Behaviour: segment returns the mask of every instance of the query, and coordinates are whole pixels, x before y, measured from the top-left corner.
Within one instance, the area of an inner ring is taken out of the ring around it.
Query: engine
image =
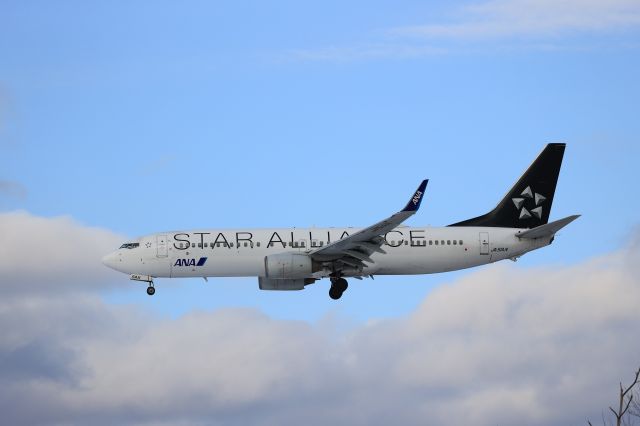
[[[292,279],[303,279],[309,277],[312,273],[312,259],[305,254],[299,253],[281,253],[279,254],[270,255],[265,257],[265,274],[266,278],[277,280]]]
[[[307,279],[271,279],[263,277],[258,277],[260,290],[302,290],[307,283]]]

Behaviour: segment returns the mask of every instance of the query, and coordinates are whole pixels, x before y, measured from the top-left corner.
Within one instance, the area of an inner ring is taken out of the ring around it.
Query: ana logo
[[[196,259],[194,258],[189,259],[185,258],[181,259],[177,259],[174,265],[175,266],[202,266],[206,263],[207,257],[201,257],[196,264]]]
[[[417,205],[423,193],[421,191],[417,191],[414,196],[412,200],[413,204],[416,205]]]
[[[520,197],[511,198],[516,208],[520,211],[519,216],[520,220],[528,219],[534,217],[541,219],[543,210],[541,205],[546,199],[546,197],[533,191],[529,185],[522,192]],[[525,207],[525,203],[529,205],[533,204],[533,208],[529,210]]]

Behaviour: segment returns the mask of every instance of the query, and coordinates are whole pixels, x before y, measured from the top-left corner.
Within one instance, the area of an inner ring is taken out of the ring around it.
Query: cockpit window
[[[139,243],[125,243],[119,248],[121,249],[125,248],[126,249],[133,249],[139,247]]]

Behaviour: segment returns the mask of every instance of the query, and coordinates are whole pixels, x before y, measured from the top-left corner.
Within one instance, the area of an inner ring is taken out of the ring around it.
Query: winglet
[[[416,211],[419,209],[428,181],[428,179],[423,180],[418,188],[403,210],[401,211]]]

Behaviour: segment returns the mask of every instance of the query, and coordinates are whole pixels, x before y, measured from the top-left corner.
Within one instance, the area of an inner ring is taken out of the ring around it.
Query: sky
[[[616,386],[640,366],[640,343],[633,336],[640,325],[638,263],[640,242],[637,160],[640,156],[640,2],[636,0],[540,0],[292,2],[116,1],[6,1],[0,3],[0,390],[0,406],[12,424],[85,424],[98,418],[106,424],[356,424],[526,424],[584,424],[614,403]],[[407,225],[445,225],[482,214],[492,208],[549,141],[568,144],[550,218],[583,215],[559,233],[553,245],[510,262],[444,274],[354,280],[340,302],[329,300],[324,280],[300,292],[261,292],[255,278],[156,280],[157,295],[148,298],[142,285],[104,267],[99,259],[131,237],[173,229],[370,225],[400,209],[422,178],[431,179],[420,211]]]

